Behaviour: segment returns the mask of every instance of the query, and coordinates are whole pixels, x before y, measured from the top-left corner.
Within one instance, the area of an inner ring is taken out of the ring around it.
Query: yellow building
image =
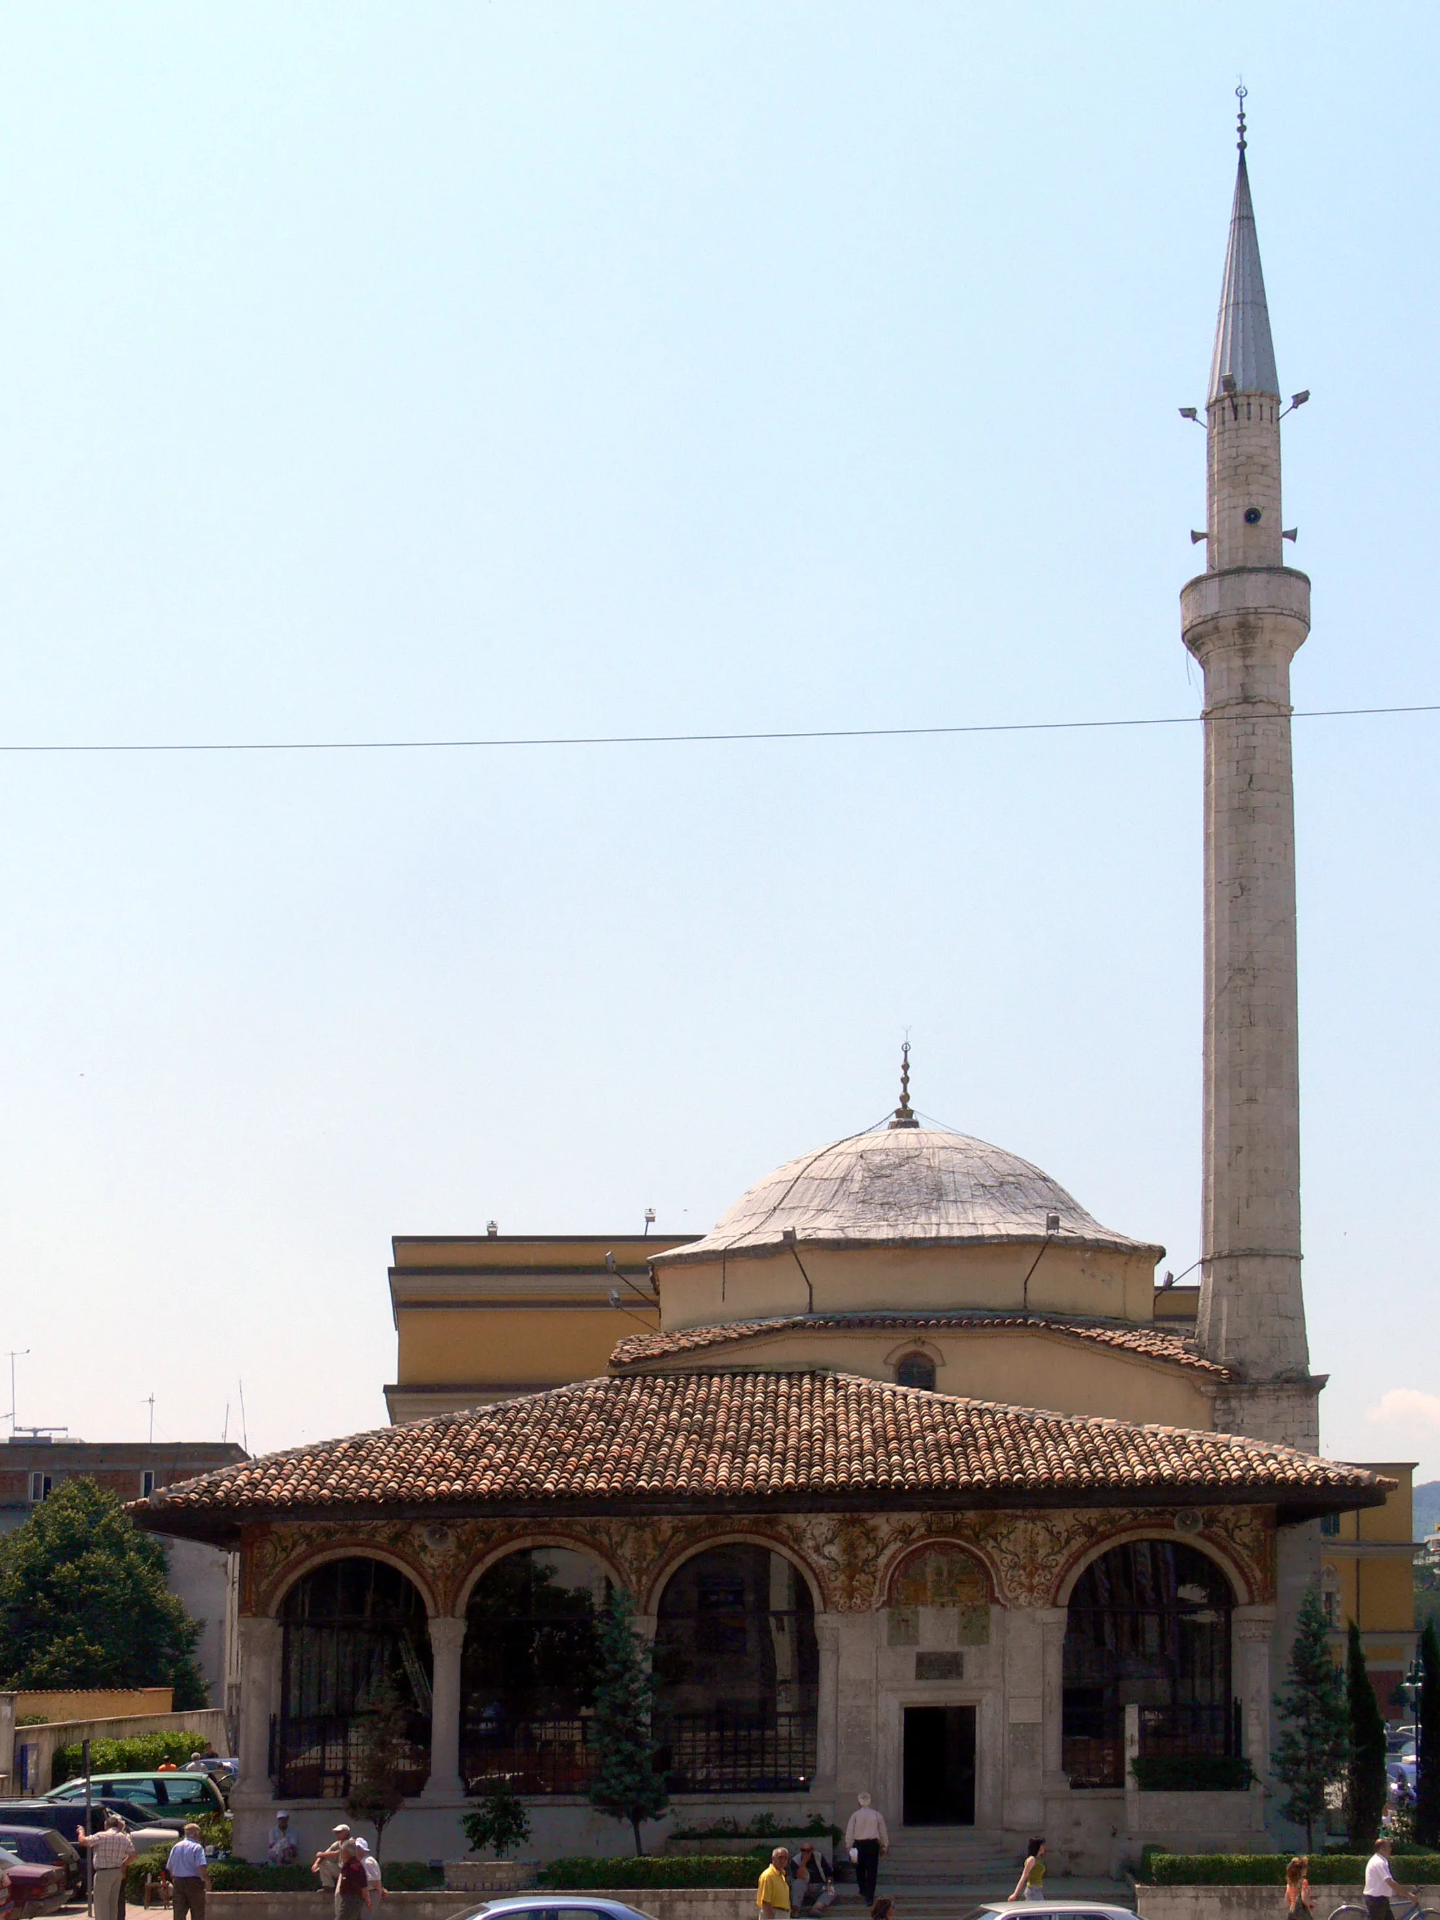
[[[1414,1558],[1420,1546],[1413,1538],[1412,1494],[1414,1462],[1353,1463],[1398,1484],[1383,1505],[1360,1513],[1332,1514],[1321,1521],[1321,1591],[1337,1660],[1344,1660],[1348,1623],[1353,1619],[1360,1628],[1368,1666],[1382,1712],[1391,1720],[1408,1720],[1411,1715],[1396,1691],[1415,1653]]]

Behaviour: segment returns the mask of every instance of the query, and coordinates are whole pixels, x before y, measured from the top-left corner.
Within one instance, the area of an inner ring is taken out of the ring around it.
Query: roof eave
[[[1062,1233],[1058,1236],[1035,1232],[980,1232],[919,1237],[913,1234],[876,1235],[798,1234],[794,1241],[778,1238],[727,1245],[700,1243],[659,1256],[650,1264],[660,1269],[734,1259],[782,1255],[797,1248],[809,1251],[869,1251],[889,1249],[961,1248],[975,1246],[1047,1246],[1063,1249],[1150,1256],[1151,1264],[1157,1264],[1166,1255],[1164,1245],[1138,1242],[1123,1236],[1096,1236]]]

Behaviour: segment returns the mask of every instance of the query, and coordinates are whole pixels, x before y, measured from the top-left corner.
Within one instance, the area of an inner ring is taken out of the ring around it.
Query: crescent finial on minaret
[[[901,1086],[900,1101],[889,1124],[891,1130],[903,1128],[919,1128],[919,1122],[911,1109],[909,1099],[909,1062],[910,1044],[907,1038],[902,1047]]]

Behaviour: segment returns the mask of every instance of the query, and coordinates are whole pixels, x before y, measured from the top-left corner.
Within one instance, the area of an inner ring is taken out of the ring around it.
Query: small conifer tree
[[[1380,1830],[1388,1793],[1385,1726],[1369,1675],[1359,1628],[1353,1620],[1349,1624],[1346,1680],[1349,1744],[1347,1802],[1350,1851],[1369,1855]]]
[[[613,1588],[597,1621],[598,1674],[594,1700],[593,1740],[597,1760],[589,1791],[590,1803],[602,1814],[631,1823],[637,1857],[642,1853],[640,1821],[659,1817],[669,1805],[665,1782],[654,1766],[657,1749],[652,1734],[654,1686],[650,1653],[635,1636],[633,1600],[627,1590]]]
[[[1440,1640],[1433,1615],[1426,1622],[1420,1641],[1421,1680],[1418,1712],[1417,1773],[1414,1821],[1416,1841],[1426,1846],[1440,1845]]]
[[[1281,1808],[1282,1816],[1306,1828],[1307,1849],[1313,1852],[1315,1828],[1325,1829],[1327,1787],[1343,1773],[1348,1757],[1347,1709],[1343,1674],[1330,1655],[1327,1626],[1316,1586],[1309,1587],[1299,1609],[1297,1631],[1288,1666],[1290,1685],[1275,1701],[1281,1728],[1271,1761],[1276,1779],[1289,1793]]]

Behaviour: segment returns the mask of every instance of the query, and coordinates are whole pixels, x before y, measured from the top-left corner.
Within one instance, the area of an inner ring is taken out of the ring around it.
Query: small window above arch
[[[928,1354],[917,1351],[905,1354],[896,1364],[895,1373],[896,1383],[902,1386],[934,1391],[936,1386],[936,1364]]]

